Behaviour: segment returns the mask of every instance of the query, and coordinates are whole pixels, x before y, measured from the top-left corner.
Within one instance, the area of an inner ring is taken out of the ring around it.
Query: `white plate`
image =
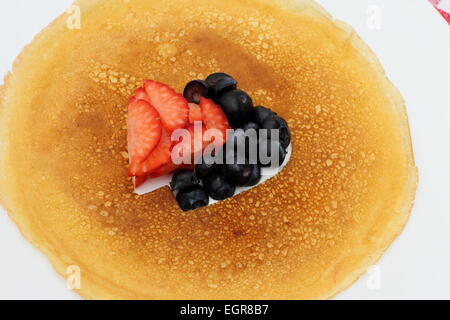
[[[420,171],[420,182],[415,207],[406,229],[384,255],[378,265],[348,289],[339,295],[337,299],[450,299],[450,185],[450,27],[426,0],[318,0],[322,5],[337,18],[351,24],[378,55],[388,75],[404,96],[407,104],[417,164]],[[66,288],[65,281],[55,273],[46,258],[23,238],[5,213],[0,208],[0,299],[78,299],[77,295]],[[0,54],[0,74],[9,70],[14,58],[31,39],[56,16],[70,6],[72,0],[22,0],[0,2],[0,36],[2,43]]]

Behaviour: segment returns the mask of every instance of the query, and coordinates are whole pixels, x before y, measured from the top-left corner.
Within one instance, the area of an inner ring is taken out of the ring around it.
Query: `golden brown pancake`
[[[404,103],[399,93],[386,77],[376,57],[350,27],[333,19],[313,1],[233,0],[176,0],[80,0],[75,3],[81,8],[81,30],[66,28],[67,14],[58,18],[25,49],[6,78],[0,109],[0,200],[26,238],[46,254],[63,277],[69,265],[79,265],[82,275],[80,295],[87,298],[142,299],[318,299],[331,297],[348,286],[377,261],[406,223],[415,193],[417,178]],[[182,212],[168,187],[137,197],[127,173],[126,134],[126,106],[128,97],[147,77],[169,84],[179,92],[189,80],[220,71],[233,75],[258,104],[272,108],[288,121],[293,135],[293,153],[287,168],[267,182],[227,200],[190,212]]]

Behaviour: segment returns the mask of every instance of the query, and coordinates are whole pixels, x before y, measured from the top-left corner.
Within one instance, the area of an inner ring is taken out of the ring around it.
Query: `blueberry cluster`
[[[209,197],[215,200],[223,200],[234,195],[238,186],[255,186],[261,179],[261,167],[257,164],[209,164],[203,163],[196,165],[195,171],[189,170],[178,170],[174,175],[170,184],[171,189],[177,193],[176,198],[182,210],[187,211],[195,209],[209,204]]]
[[[173,191],[177,192],[176,199],[180,206],[183,211],[192,210],[209,204],[209,196],[204,187],[200,184],[200,180],[197,176],[196,172],[189,170],[178,170],[173,176],[170,186]]]
[[[190,103],[199,103],[201,96],[209,98],[220,106],[227,117],[230,124],[235,130],[234,134],[222,148],[221,154],[224,158],[221,165],[204,163],[196,165],[195,171],[183,170],[176,172],[171,183],[171,189],[177,192],[177,200],[181,208],[186,211],[209,205],[209,197],[216,200],[223,200],[234,195],[237,187],[247,187],[257,185],[261,179],[261,168],[272,166],[272,161],[266,162],[261,159],[259,149],[264,148],[268,159],[279,159],[276,163],[280,165],[284,162],[287,152],[286,150],[291,141],[291,134],[287,122],[268,108],[261,106],[254,107],[251,97],[245,92],[237,88],[237,81],[225,73],[215,73],[210,75],[204,80],[194,80],[185,85],[184,96]],[[256,142],[258,152],[256,161],[251,161],[248,153],[250,149],[248,144],[245,148],[246,153],[237,161],[239,155],[236,149],[237,141],[251,143],[248,139],[238,139],[240,135],[244,134],[249,130],[255,130]],[[232,146],[234,162],[225,161],[226,156],[230,149],[231,139],[235,139]],[[279,138],[275,141],[271,136],[271,129],[278,129]],[[274,149],[276,154],[272,155]]]

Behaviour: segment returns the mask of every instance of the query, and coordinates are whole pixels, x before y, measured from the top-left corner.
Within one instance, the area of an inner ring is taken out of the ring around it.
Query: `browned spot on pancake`
[[[233,233],[236,237],[240,237],[245,235],[245,232],[241,230],[234,230]]]

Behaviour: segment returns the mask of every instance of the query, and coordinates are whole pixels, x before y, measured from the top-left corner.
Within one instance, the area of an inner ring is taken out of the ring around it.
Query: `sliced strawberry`
[[[182,165],[184,164],[177,165],[171,162],[168,163],[163,165],[152,172],[151,177],[154,178],[166,175],[172,173],[177,170],[180,169],[188,169],[193,170],[195,166],[193,165]]]
[[[129,169],[129,176],[143,176],[150,173],[162,165],[168,163],[171,159],[171,154],[170,152],[172,143],[170,134],[163,126],[161,137],[159,143],[156,147],[144,161],[140,163],[134,165],[132,164]]]
[[[149,98],[151,103],[158,111],[161,117],[162,122],[165,128],[170,132],[171,132],[177,129],[186,127],[189,123],[189,110],[188,103],[182,95],[177,93],[170,87],[162,83],[150,80],[145,80],[145,90]]]
[[[148,96],[146,93],[145,89],[141,87],[141,88],[136,89],[133,96],[129,98],[129,104],[134,102],[138,100],[144,100],[148,102],[150,101]]]
[[[175,165],[174,163],[170,162],[168,163],[163,165],[156,169],[152,172],[151,177],[155,178],[158,177],[168,174],[177,170],[182,167],[180,166],[182,165]]]
[[[228,120],[222,109],[211,100],[200,96],[200,106],[202,114],[204,125],[205,123],[207,129],[215,129],[219,130],[222,134],[222,141],[215,141],[215,143],[221,144],[225,143],[226,139],[226,130],[231,128],[228,122]]]
[[[148,156],[158,144],[160,140],[162,131],[162,125],[158,111],[147,102],[142,100],[138,100],[129,104],[128,109],[127,125],[128,129],[128,148],[130,155],[131,164],[138,164],[145,160]]]
[[[195,159],[202,156],[202,151],[211,143],[211,139],[207,140],[205,137],[206,127],[203,125],[200,126],[198,124],[189,126],[187,129],[189,136],[187,137],[183,136],[179,142],[175,142],[171,150],[184,161],[191,161],[188,163],[182,163],[183,166],[189,165],[193,163]],[[185,152],[189,152],[189,156],[188,154],[185,158]]]
[[[143,175],[145,176],[136,176],[134,180],[134,184],[135,188],[137,188],[144,184],[148,178],[147,175]]]
[[[199,105],[194,103],[189,103],[189,120],[190,124],[194,124],[195,121],[202,121],[203,119],[201,110]]]

